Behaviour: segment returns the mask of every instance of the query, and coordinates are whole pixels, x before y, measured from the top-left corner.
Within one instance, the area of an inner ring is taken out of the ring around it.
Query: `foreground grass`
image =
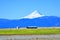
[[[60,34],[60,28],[43,28],[39,29],[18,29],[20,30],[14,29],[6,29],[0,30],[0,34],[6,34],[4,35],[9,34],[16,34],[23,35],[21,34],[25,35],[29,35],[28,34],[30,35],[32,34],[36,35],[41,34],[39,35],[45,34],[43,35],[50,34]]]

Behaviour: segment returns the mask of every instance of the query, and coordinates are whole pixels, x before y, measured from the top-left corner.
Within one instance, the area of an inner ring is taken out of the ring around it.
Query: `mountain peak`
[[[45,16],[41,14],[36,10],[34,11],[28,15],[23,18],[27,18],[31,19],[40,17]]]

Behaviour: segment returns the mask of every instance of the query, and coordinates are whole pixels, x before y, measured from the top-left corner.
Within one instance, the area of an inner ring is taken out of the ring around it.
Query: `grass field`
[[[10,35],[10,34],[14,35],[12,34],[24,35],[32,35],[30,34],[36,35],[40,34],[40,35],[53,34],[60,34],[60,28],[42,28],[40,29],[17,29],[19,30],[15,29],[4,29],[0,30],[0,34],[5,34],[3,35],[7,34]]]

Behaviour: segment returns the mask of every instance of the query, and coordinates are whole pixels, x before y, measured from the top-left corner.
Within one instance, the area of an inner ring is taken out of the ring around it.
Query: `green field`
[[[36,35],[40,35],[38,34],[42,35],[43,33],[43,35],[50,34],[60,34],[60,28],[43,28],[39,29],[17,29],[19,30],[15,29],[4,29],[0,30],[0,34],[4,34],[4,35],[8,34],[8,35],[12,34],[13,36],[13,34],[22,35],[32,35],[30,34]]]

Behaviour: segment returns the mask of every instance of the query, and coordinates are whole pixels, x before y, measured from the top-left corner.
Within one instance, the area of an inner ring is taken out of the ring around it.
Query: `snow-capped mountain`
[[[33,18],[43,17],[44,15],[41,14],[36,10],[34,11],[28,15],[22,18],[34,19]]]
[[[18,25],[21,29],[21,26],[23,28],[28,26],[32,26],[35,27],[33,26],[40,27],[60,27],[60,17],[52,16],[46,16],[41,14],[37,11],[36,10],[33,12],[29,15],[28,15],[21,19],[15,20],[2,19],[0,19],[0,28],[16,28]]]

